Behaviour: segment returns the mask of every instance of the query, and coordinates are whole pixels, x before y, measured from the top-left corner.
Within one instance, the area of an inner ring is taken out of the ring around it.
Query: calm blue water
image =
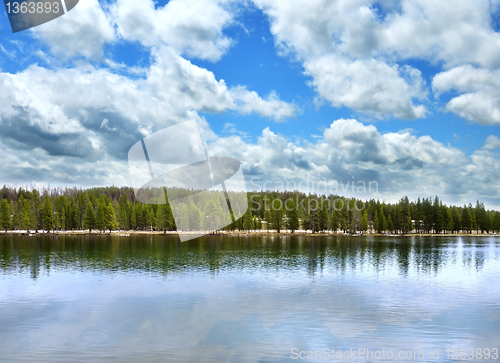
[[[0,241],[0,362],[262,362],[331,361],[331,349],[345,355],[336,361],[355,362],[403,361],[398,354],[419,362],[457,362],[451,357],[460,349],[474,361],[499,362],[500,346],[500,237],[295,237],[267,238],[207,237],[183,243],[172,237],[16,237],[1,236]],[[487,348],[491,358],[483,359]],[[363,349],[373,356],[360,355]]]

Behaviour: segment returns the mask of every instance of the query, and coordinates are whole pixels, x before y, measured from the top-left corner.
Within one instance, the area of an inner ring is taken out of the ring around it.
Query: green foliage
[[[297,207],[295,202],[292,197],[292,199],[285,202],[286,203],[285,207],[286,211],[286,228],[292,232],[292,233],[296,231],[299,227],[300,226],[299,221],[299,216]]]
[[[253,230],[255,228],[252,213],[249,208],[245,214],[244,213],[243,220],[243,229],[247,231]]]
[[[285,215],[282,201],[277,198],[273,200],[271,204],[270,219],[268,222],[270,223],[270,228],[278,233],[283,229],[285,225],[284,216]]]
[[[366,210],[365,209],[362,213],[361,219],[360,226],[361,231],[365,232],[368,230],[369,224],[368,218],[368,214]]]
[[[338,196],[321,196],[296,192],[282,192],[272,191],[248,193],[249,212],[244,210],[246,203],[232,202],[231,207],[236,216],[244,212],[243,217],[233,222],[227,212],[224,193],[215,192],[194,194],[190,191],[178,188],[168,189],[169,195],[177,200],[189,197],[193,200],[180,205],[180,222],[186,221],[184,228],[191,230],[224,228],[230,230],[272,229],[281,232],[284,228],[294,232],[301,227],[315,232],[327,230],[336,231],[340,229],[346,232],[365,231],[370,229],[370,219],[374,232],[408,233],[414,230],[418,233],[444,233],[471,232],[476,229],[478,233],[500,232],[500,212],[488,210],[481,201],[460,207],[446,205],[436,197],[418,199],[415,203],[404,197],[395,204],[381,202],[377,200],[362,201]],[[129,188],[94,188],[85,190],[73,188],[45,190],[41,191],[9,188],[5,187],[0,195],[0,229],[49,230],[55,228],[60,230],[97,229],[102,231],[119,229],[160,230],[177,230],[170,204],[162,204],[157,192],[151,192],[150,201],[158,204],[143,204],[136,201],[134,191]]]
[[[92,229],[96,228],[96,219],[94,209],[92,203],[89,201],[86,208],[83,221],[83,226],[86,230],[88,228],[90,233]]]
[[[11,220],[10,202],[7,199],[3,199],[0,204],[0,228],[4,229],[7,233],[7,231],[11,226],[12,221]]]
[[[42,212],[42,227],[47,231],[51,231],[54,227],[54,218],[52,204],[50,197],[47,194],[44,199],[44,204]]]

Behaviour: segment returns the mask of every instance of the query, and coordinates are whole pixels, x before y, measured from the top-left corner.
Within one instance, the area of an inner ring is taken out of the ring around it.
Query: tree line
[[[486,209],[482,202],[477,201],[475,205],[449,206],[437,198],[420,198],[416,201],[409,201],[408,197],[402,197],[398,203],[387,203],[372,199],[364,201],[340,196],[308,194],[296,191],[284,192],[266,191],[247,193],[248,210],[238,219],[231,223],[231,218],[223,211],[228,209],[224,195],[220,193],[200,193],[194,203],[182,203],[176,206],[177,221],[184,230],[209,229],[215,218],[223,219],[226,230],[264,230],[280,232],[285,230],[293,232],[300,229],[312,231],[312,233],[330,231],[354,234],[368,232],[405,234],[410,233],[500,233],[500,212]],[[28,189],[5,186],[0,191],[0,227],[4,230],[50,231],[55,230],[97,230],[101,231],[124,230],[141,230],[174,231],[178,229],[168,199],[166,204],[144,204],[137,201],[133,189],[125,187],[112,187],[83,189],[73,188]],[[197,194],[190,191],[179,189],[169,194],[180,196]],[[232,205],[233,210],[243,212],[243,205]]]

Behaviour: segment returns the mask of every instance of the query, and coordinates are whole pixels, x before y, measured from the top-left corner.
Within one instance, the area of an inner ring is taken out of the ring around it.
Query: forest
[[[403,196],[397,203],[387,203],[372,199],[364,201],[340,196],[308,194],[296,191],[283,192],[273,191],[247,192],[248,209],[239,211],[240,219],[226,218],[223,230],[291,232],[304,230],[316,233],[331,231],[339,233],[359,234],[368,232],[397,234],[420,233],[448,234],[465,233],[500,233],[500,212],[486,209],[482,202],[460,206],[449,206],[436,197],[419,198],[414,202]],[[79,188],[28,188],[4,186],[0,191],[0,228],[5,231],[60,231],[83,230],[106,232],[118,230],[157,231],[178,231],[167,197],[166,204],[144,204],[137,201],[133,189],[125,187]],[[210,196],[198,199],[195,203],[180,203],[177,222],[183,226],[182,230],[210,230],[213,218],[223,218],[223,210],[228,210],[225,196],[214,191]],[[194,195],[197,191],[169,191],[168,195]],[[162,192],[167,195],[166,189]]]

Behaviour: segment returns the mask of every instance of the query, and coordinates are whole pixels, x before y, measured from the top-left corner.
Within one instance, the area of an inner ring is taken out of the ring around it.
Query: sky
[[[230,0],[112,1],[82,0],[72,11],[48,23],[13,34],[4,9],[0,13],[0,184],[91,187],[129,185],[127,153],[143,137],[180,122],[194,120],[198,125],[209,156],[232,156],[241,161],[248,189],[290,189],[395,202],[407,194],[410,198],[439,196],[445,203],[462,205],[480,200],[489,208],[500,209],[500,1],[434,0],[376,1],[344,0],[276,0],[234,1]]]

